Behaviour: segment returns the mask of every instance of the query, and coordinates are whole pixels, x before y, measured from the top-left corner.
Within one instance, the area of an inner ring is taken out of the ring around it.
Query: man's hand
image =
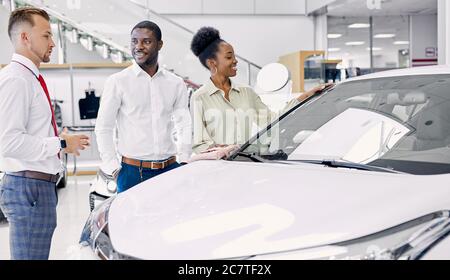
[[[120,168],[116,170],[110,175],[106,173],[101,169],[99,169],[99,172],[98,172],[100,176],[101,177],[107,182],[111,181],[115,181],[116,183],[118,175],[120,171]]]
[[[67,146],[64,150],[64,152],[78,156],[80,155],[79,150],[83,150],[90,145],[89,137],[85,135],[77,134],[68,134],[68,132],[67,128],[64,128],[63,132],[58,136],[66,141]]]

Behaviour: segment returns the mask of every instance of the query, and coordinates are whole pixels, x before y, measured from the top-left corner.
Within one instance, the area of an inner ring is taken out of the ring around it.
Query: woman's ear
[[[211,59],[207,59],[206,62],[206,64],[210,70],[215,69],[213,68],[217,68],[216,65],[216,64],[215,60]]]

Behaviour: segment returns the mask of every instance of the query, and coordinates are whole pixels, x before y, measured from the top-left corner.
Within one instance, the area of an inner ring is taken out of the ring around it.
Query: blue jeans
[[[142,179],[139,169],[139,167],[127,164],[122,162],[122,167],[118,175],[117,182],[117,189],[118,193],[124,192],[134,186],[151,178],[171,170],[176,168],[180,166],[180,164],[176,162],[170,165],[163,169],[156,169],[142,168]]]
[[[48,259],[50,250],[52,237],[57,224],[56,207],[57,203],[56,184],[34,179],[5,175],[0,188],[0,206],[8,220],[9,224],[10,249],[11,259],[16,260],[27,260]]]

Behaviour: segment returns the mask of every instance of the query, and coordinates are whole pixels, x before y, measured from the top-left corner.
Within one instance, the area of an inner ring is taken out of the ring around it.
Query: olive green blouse
[[[273,112],[263,103],[258,95],[249,86],[238,86],[232,82],[229,94],[229,102],[224,96],[224,92],[216,87],[210,79],[192,95],[190,108],[192,116],[193,126],[193,143],[192,148],[195,153],[200,153],[216,145],[227,145],[236,144],[241,145],[248,141],[252,135],[269,124],[278,114]],[[299,103],[296,99],[292,99],[280,113],[285,112]]]

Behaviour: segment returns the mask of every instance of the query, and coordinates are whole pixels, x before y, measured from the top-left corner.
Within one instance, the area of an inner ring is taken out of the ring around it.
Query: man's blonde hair
[[[46,11],[38,8],[30,7],[22,7],[24,8],[19,8],[13,11],[10,16],[9,20],[8,29],[8,34],[11,40],[14,38],[12,38],[14,31],[14,29],[19,25],[23,23],[27,23],[31,25],[32,28],[35,24],[35,23],[33,19],[33,15],[38,15],[42,17],[48,21],[50,21],[50,17]]]

